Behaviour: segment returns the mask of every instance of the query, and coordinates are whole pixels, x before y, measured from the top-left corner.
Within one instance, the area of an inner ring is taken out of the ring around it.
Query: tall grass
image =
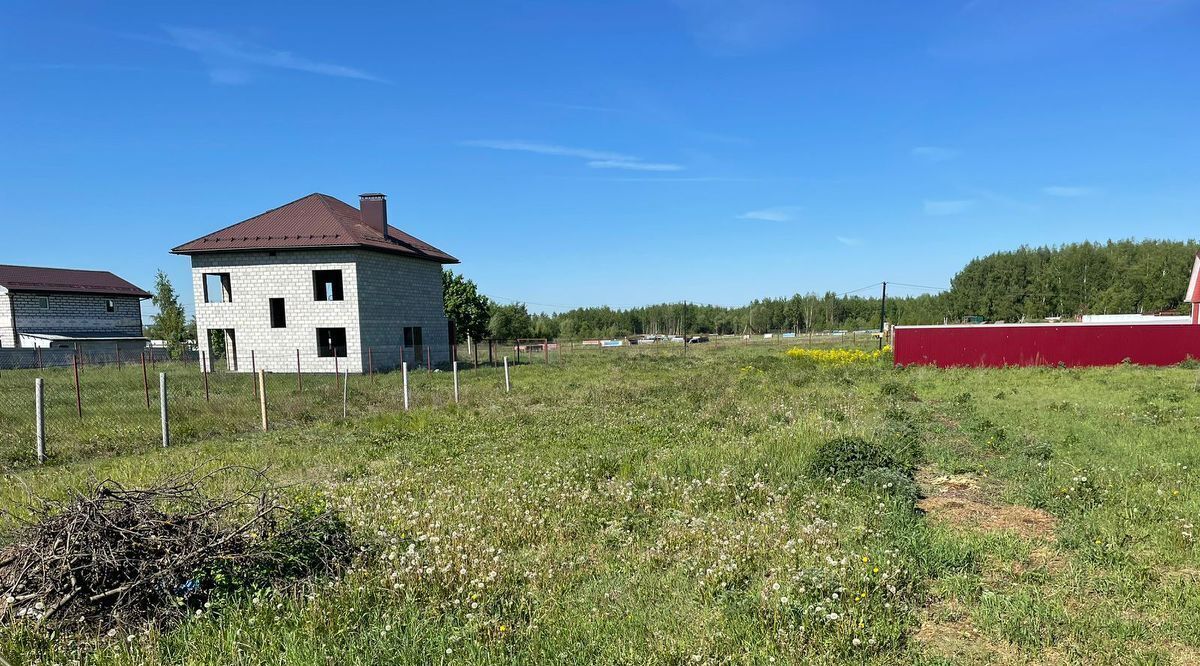
[[[463,405],[453,406],[447,375],[414,375],[415,408],[398,411],[397,377],[351,378],[355,409],[348,420],[321,398],[288,407],[280,397],[278,431],[257,434],[249,385],[229,390],[230,404],[197,421],[195,438],[165,451],[145,442],[65,449],[51,467],[10,470],[0,491],[0,505],[18,507],[24,486],[57,495],[90,474],[136,483],[185,466],[233,462],[268,467],[279,481],[310,484],[332,495],[366,550],[348,575],[301,589],[239,592],[169,632],[139,631],[97,641],[0,629],[0,654],[17,663],[409,663],[934,663],[1003,660],[1106,662],[1116,653],[1129,661],[1169,663],[1200,651],[1198,572],[1200,561],[1190,526],[1198,512],[1194,419],[1200,404],[1191,370],[1146,368],[969,370],[897,369],[871,362],[831,366],[786,357],[782,348],[761,346],[660,353],[579,353],[558,364],[521,366],[513,372],[514,391],[507,395],[496,370],[463,373]],[[914,467],[975,478],[994,501],[1046,510],[1059,520],[1052,541],[980,532],[921,515],[900,485]],[[883,447],[852,450],[870,474],[825,474],[813,459],[839,459],[829,443],[839,439]],[[920,639],[936,622],[971,638],[953,649]],[[244,420],[251,426],[222,431],[221,422]]]

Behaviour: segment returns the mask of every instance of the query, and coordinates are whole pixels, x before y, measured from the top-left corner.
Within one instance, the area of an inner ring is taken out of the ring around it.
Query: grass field
[[[395,377],[380,377],[348,420],[324,399],[293,410],[272,433],[252,433],[254,410],[237,404],[200,419],[187,443],[164,450],[155,447],[156,429],[124,446],[112,435],[71,438],[47,467],[30,466],[11,437],[0,507],[19,508],[26,488],[57,495],[93,476],[135,485],[196,465],[266,465],[280,483],[311,485],[338,505],[367,549],[350,573],[302,589],[237,593],[169,632],[136,632],[97,642],[0,628],[0,652],[10,663],[170,664],[611,663],[1199,663],[1200,563],[1193,528],[1200,502],[1196,429],[1200,407],[1196,370],[1151,368],[958,370],[894,369],[879,361],[830,366],[784,355],[782,346],[757,345],[672,354],[578,353],[557,364],[521,366],[507,395],[497,370],[463,373],[463,405],[451,405],[448,376],[414,375],[417,407],[407,414],[397,410]],[[862,474],[830,475],[819,461],[857,461],[847,438],[861,440],[878,463]]]

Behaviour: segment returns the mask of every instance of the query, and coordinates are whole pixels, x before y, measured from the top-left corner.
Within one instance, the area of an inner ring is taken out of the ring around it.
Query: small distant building
[[[385,194],[361,194],[359,209],[328,195],[315,193],[174,248],[172,253],[191,256],[199,351],[210,357],[215,342],[222,341],[227,369],[250,372],[252,366],[270,371],[302,372],[366,371],[372,362],[377,370],[396,367],[400,362],[441,364],[449,361],[451,335],[443,304],[442,265],[458,263],[458,259],[388,224]]]
[[[77,348],[83,351],[112,352],[117,349],[137,353],[146,347],[147,340],[143,335],[141,301],[152,295],[110,272],[104,271],[0,265],[0,348]]]
[[[1164,314],[1147,314],[1133,313],[1131,314],[1088,314],[1081,317],[1082,323],[1118,323],[1141,324],[1187,324],[1192,320],[1186,315]]]

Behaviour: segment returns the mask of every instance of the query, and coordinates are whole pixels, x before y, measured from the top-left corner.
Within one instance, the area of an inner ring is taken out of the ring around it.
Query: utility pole
[[[687,301],[684,299],[682,306],[682,319],[681,326],[683,334],[683,355],[686,355],[688,341],[687,328],[687,322],[686,318],[687,312]]]
[[[880,330],[879,345],[879,349],[882,350],[884,343],[885,322],[886,312],[886,300],[887,294],[886,290],[887,284],[885,280],[882,285]]]

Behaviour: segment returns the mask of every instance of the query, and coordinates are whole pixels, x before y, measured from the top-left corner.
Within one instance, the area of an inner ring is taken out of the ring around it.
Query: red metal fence
[[[1119,364],[1127,359],[1133,363],[1147,365],[1173,365],[1191,357],[1200,359],[1200,326],[1184,324],[1036,324],[897,327],[894,331],[894,358],[897,365],[920,364],[942,367],[967,366],[1001,367],[1008,365],[1027,366],[1038,365],[1094,366]]]

